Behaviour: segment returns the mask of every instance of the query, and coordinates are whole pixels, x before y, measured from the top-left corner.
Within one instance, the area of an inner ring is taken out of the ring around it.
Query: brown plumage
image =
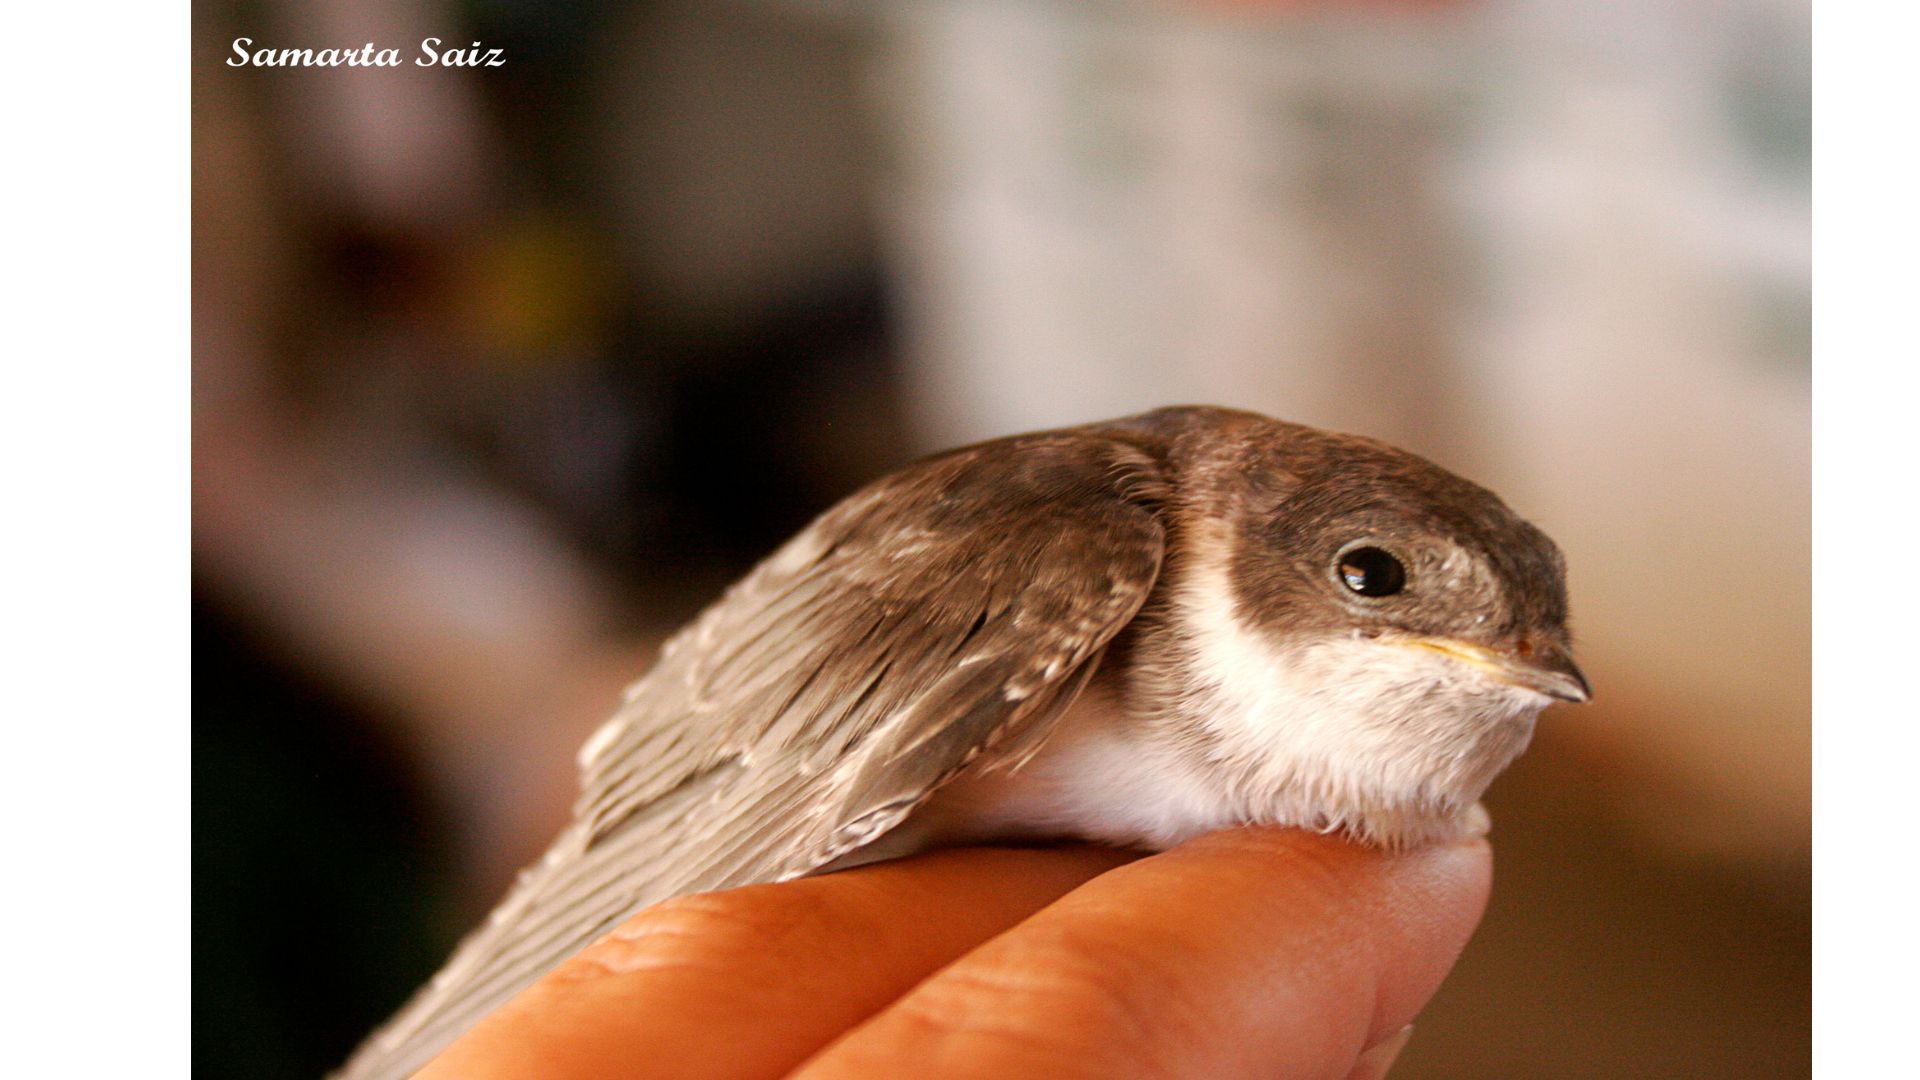
[[[796,877],[867,857],[986,836],[1071,835],[1158,845],[1233,820],[1343,828],[1379,842],[1412,842],[1448,830],[1519,748],[1547,697],[1583,698],[1585,685],[1567,658],[1563,567],[1550,542],[1483,490],[1385,445],[1223,409],[1185,408],[972,446],[917,463],[848,497],[771,556],[678,635],[581,755],[582,787],[572,823],[437,977],[353,1057],[344,1080],[406,1077],[489,1010],[638,909],[676,895]],[[1358,596],[1330,564],[1362,540],[1404,570],[1405,585],[1389,597]],[[1116,664],[1100,664],[1118,634]]]

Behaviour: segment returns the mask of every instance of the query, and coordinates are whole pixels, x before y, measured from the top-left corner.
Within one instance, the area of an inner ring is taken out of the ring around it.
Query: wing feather
[[[932,459],[873,485],[833,508],[738,583],[663,649],[660,660],[581,753],[582,789],[570,828],[427,987],[354,1057],[342,1080],[382,1080],[407,1076],[487,1011],[638,909],[673,896],[812,873],[888,831],[956,771],[991,749],[986,765],[1023,761],[1083,687],[1107,642],[1140,609],[1158,574],[1163,547],[1161,466],[1147,452],[1117,437],[1066,431],[1002,441]]]

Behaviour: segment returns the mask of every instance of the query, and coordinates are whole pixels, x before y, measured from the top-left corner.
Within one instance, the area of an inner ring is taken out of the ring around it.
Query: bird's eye
[[[1403,564],[1391,554],[1377,547],[1364,546],[1352,549],[1339,556],[1336,569],[1341,581],[1354,593],[1368,597],[1385,597],[1401,592],[1406,582],[1406,573]]]

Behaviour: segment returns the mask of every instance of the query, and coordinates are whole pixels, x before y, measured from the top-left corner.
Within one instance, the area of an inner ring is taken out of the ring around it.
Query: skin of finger
[[[809,1061],[796,1075],[811,1080],[900,1075],[923,1077],[1344,1077],[1366,1049],[1392,1038],[1425,1005],[1466,943],[1484,910],[1491,882],[1491,851],[1482,839],[1397,854],[1365,849],[1333,838],[1267,828],[1219,832],[1102,875],[943,970]]]
[[[683,898],[649,908],[565,963],[484,1020],[416,1075],[421,1080],[648,1078],[692,1077],[731,1080],[782,1075],[844,1031],[892,1001],[928,974],[1104,871],[1139,856],[1109,849],[1083,847],[1048,850],[972,849],[943,852],[808,879]]]

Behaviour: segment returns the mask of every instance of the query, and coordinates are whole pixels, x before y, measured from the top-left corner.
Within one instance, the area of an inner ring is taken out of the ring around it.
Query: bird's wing
[[[1161,465],[1134,445],[1094,434],[1067,432],[1005,440],[935,458],[884,479],[836,506],[769,558],[667,644],[655,669],[628,691],[624,706],[581,750],[582,786],[573,824],[432,982],[353,1058],[342,1080],[404,1077],[495,1006],[634,911],[672,896],[805,875],[888,831],[956,771],[992,747],[981,768],[1024,760],[1083,686],[1108,641],[1138,611],[1158,575],[1163,549]]]

